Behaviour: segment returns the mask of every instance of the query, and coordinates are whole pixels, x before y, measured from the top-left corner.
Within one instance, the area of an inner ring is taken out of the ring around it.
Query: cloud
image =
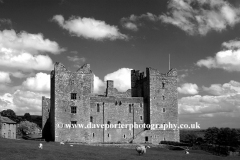
[[[190,83],[186,83],[184,84],[180,87],[177,88],[178,92],[184,94],[197,94],[198,92],[198,86],[195,84]]]
[[[46,55],[33,55],[30,53],[25,52],[21,52],[11,49],[4,48],[0,48],[0,66],[2,66],[11,70],[13,69],[20,70],[25,70],[23,71],[30,70],[52,70],[53,68],[53,63],[50,57]]]
[[[234,50],[229,50],[228,48],[234,48],[238,47],[238,41],[228,41],[230,42],[225,42],[221,45],[223,46],[227,48],[228,49],[226,50],[221,51],[217,53],[216,53],[215,57],[208,57],[205,59],[199,60],[196,64],[197,66],[202,67],[202,66],[206,67],[210,69],[213,68],[217,68],[224,69],[224,70],[232,72],[233,71],[240,71],[240,49]]]
[[[22,84],[25,88],[30,90],[33,91],[50,91],[50,75],[45,73],[40,72],[35,75],[35,77],[30,77],[25,80]]]
[[[48,39],[44,39],[43,35],[39,33],[40,34],[30,34],[26,32],[22,32],[18,34],[13,30],[3,30],[5,31],[0,31],[0,65],[2,69],[10,71],[17,70],[17,71],[22,70],[26,71],[33,70],[52,70],[53,66],[53,63],[50,57],[44,53],[60,54],[59,53],[65,50],[61,48],[60,48],[58,44],[55,42]]]
[[[131,22],[125,22],[127,23],[123,23],[122,26],[127,29],[134,31],[138,31],[138,29],[137,25]]]
[[[9,19],[1,18],[0,20],[0,24],[3,24],[12,25],[12,21]]]
[[[238,40],[231,40],[227,42],[223,42],[222,45],[223,47],[229,49],[233,50],[236,49],[240,49],[240,41]]]
[[[50,41],[49,39],[44,39],[43,35],[41,33],[35,34],[31,34],[23,31],[17,34],[14,30],[3,30],[5,31],[0,31],[0,47],[3,48],[11,49],[17,51],[24,52],[28,52],[34,54],[36,54],[40,52],[47,52],[55,54],[58,54],[66,50],[61,48],[60,48],[58,44],[54,41]]]
[[[18,115],[22,115],[25,113],[29,113],[33,115],[41,115],[41,102],[42,94],[35,93],[30,91],[26,91],[16,90],[13,94],[7,93],[3,94],[5,95],[0,96],[0,110],[12,109]]]
[[[240,93],[233,95],[209,96],[207,95],[203,96],[197,95],[194,96],[184,97],[180,99],[179,99],[178,103],[179,107],[179,113],[182,114],[204,114],[219,113],[223,112],[227,113],[234,112],[240,112]]]
[[[0,83],[10,83],[11,81],[9,73],[5,72],[1,72],[0,70]]]
[[[103,94],[105,92],[106,86],[104,82],[98,77],[94,75],[94,93]]]
[[[203,90],[211,94],[216,95],[234,95],[238,93],[240,93],[240,83],[236,81],[231,80],[229,83],[224,83],[223,85],[219,84],[213,84],[209,87],[207,87],[203,86]]]
[[[145,13],[147,14],[143,14],[139,16],[137,16],[133,14],[129,17],[123,17],[120,22],[121,22],[123,28],[124,28],[134,31],[138,31],[139,29],[138,27],[143,25],[143,20],[146,20],[154,22],[158,21],[160,19],[157,16],[151,13]]]
[[[118,28],[116,26],[112,26],[105,23],[104,21],[96,20],[92,18],[86,18],[76,17],[72,16],[69,20],[64,20],[64,17],[61,15],[55,15],[52,20],[56,22],[64,29],[68,30],[71,34],[76,36],[81,37],[88,39],[101,40],[107,39],[112,40],[121,39],[125,40],[129,38],[125,35],[119,32]]]
[[[118,91],[123,92],[128,91],[126,90],[131,89],[131,70],[133,69],[126,68],[122,68],[114,72],[108,74],[104,77],[104,81],[103,81],[98,77],[94,75],[94,93],[101,93],[105,92],[106,88],[106,81],[109,80],[113,80],[114,82],[114,89],[115,87]]]
[[[131,70],[133,69],[126,68],[122,68],[112,73],[108,74],[104,77],[104,81],[111,80],[115,81],[114,82],[114,87],[118,89],[119,91],[123,92],[131,88]]]
[[[67,56],[68,60],[73,62],[74,63],[74,67],[80,68],[82,66],[82,62],[83,64],[86,60],[86,58],[82,57],[83,58],[79,58],[76,54],[75,56]]]
[[[203,90],[209,93],[213,94],[213,96],[211,95],[203,95],[205,96],[197,95],[193,96],[183,97],[178,101],[179,107],[179,113],[182,114],[199,114],[201,118],[202,117],[212,117],[219,114],[226,114],[230,115],[230,114],[234,117],[239,116],[240,114],[240,83],[236,81],[231,80],[229,83],[224,83],[223,85],[219,84],[213,84],[209,87],[204,87],[203,85]]]
[[[161,21],[164,23],[168,23],[180,28],[181,29],[191,35],[206,35],[209,31],[214,30],[220,32],[224,30],[228,27],[232,27],[240,22],[239,14],[240,16],[239,8],[232,6],[229,2],[222,0],[186,0],[188,1],[182,0],[171,0],[168,6],[169,12],[160,16]]]

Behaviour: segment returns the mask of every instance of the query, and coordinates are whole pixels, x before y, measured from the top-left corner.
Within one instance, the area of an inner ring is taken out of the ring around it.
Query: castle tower
[[[75,72],[72,72],[66,69],[62,64],[57,62],[55,63],[54,72],[52,75],[51,92],[51,101],[52,103],[50,108],[54,110],[54,114],[49,116],[56,118],[52,120],[55,122],[53,124],[54,130],[54,137],[56,142],[64,140],[72,141],[77,142],[84,142],[88,141],[89,137],[89,130],[85,129],[74,129],[64,128],[63,124],[82,124],[86,125],[89,123],[90,111],[90,97],[93,92],[93,79],[94,77],[89,64],[84,65]]]
[[[153,124],[157,124],[162,125],[171,123],[172,124],[178,124],[178,106],[177,75],[177,70],[175,69],[171,69],[165,74],[160,73],[159,71],[151,68],[147,68],[147,75],[149,78],[149,109],[150,123]],[[171,140],[179,141],[179,135],[178,130],[174,130],[169,128],[166,132],[170,132],[168,134],[168,138],[163,137],[163,139],[167,139],[169,140],[171,136]],[[151,128],[151,130],[155,130],[155,128]]]

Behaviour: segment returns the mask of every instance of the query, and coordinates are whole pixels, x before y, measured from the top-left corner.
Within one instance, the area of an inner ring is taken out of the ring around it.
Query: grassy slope
[[[202,159],[207,160],[214,159],[218,160],[225,159],[239,159],[239,157],[221,157],[212,155],[207,153],[203,151],[190,151],[190,155],[185,155],[183,151],[172,151],[164,149],[156,148],[152,148],[148,149],[146,154],[140,157],[134,149],[127,149],[112,147],[103,147],[80,145],[75,145],[71,148],[68,144],[64,145],[60,145],[59,143],[49,142],[43,142],[43,149],[38,149],[39,141],[21,140],[12,140],[4,139],[0,138],[0,160],[25,160],[29,159],[48,160],[66,160],[70,159],[81,160],[96,160],[94,159],[110,160],[114,159],[121,160],[139,160],[143,159],[154,160],[184,160],[189,159],[200,160]]]

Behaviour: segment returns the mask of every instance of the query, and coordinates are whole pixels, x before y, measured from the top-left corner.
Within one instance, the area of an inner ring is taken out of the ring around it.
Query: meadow
[[[0,160],[26,160],[30,159],[43,160],[113,160],[111,159],[118,160],[143,160],[141,159],[155,160],[212,160],[216,159],[217,160],[239,159],[239,157],[224,157],[213,155],[204,151],[197,150],[195,151],[190,151],[189,155],[184,154],[184,151],[175,151],[162,148],[152,147],[148,149],[146,154],[139,156],[133,146],[127,149],[125,148],[99,146],[79,145],[74,144],[72,148],[69,144],[60,145],[60,143],[52,142],[46,142],[27,140],[13,140],[0,138]],[[39,143],[43,143],[43,149],[38,149]]]

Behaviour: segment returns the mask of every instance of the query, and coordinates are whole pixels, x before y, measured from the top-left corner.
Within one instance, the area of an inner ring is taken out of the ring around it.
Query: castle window
[[[144,117],[140,116],[140,120],[144,119],[142,118]]]
[[[119,122],[118,120],[118,124],[121,124],[120,120]]]
[[[93,123],[93,118],[94,117],[90,116],[90,122]]]
[[[119,103],[116,101],[115,104],[116,105]]]
[[[110,136],[108,132],[108,138]]]
[[[125,133],[123,137],[124,138],[126,138]]]
[[[165,100],[165,96],[162,96],[162,99]]]
[[[163,112],[166,112],[165,108],[163,108]]]
[[[77,107],[75,106],[71,106],[71,113],[77,113]]]
[[[155,97],[152,98],[155,99]]]
[[[100,106],[98,102],[97,105],[97,112],[100,112]]]
[[[142,105],[144,104],[140,103],[140,107],[142,107]]]
[[[131,104],[129,104],[129,113],[131,113]]]
[[[119,105],[123,104],[121,103],[123,102],[119,101]]]
[[[77,93],[71,93],[71,99],[76,99],[77,95]]]
[[[107,124],[110,125],[110,121],[107,121]]]
[[[166,83],[162,82],[162,88],[165,88],[165,84]]]
[[[94,133],[92,135],[94,138]]]
[[[49,108],[48,111],[49,113]]]
[[[77,123],[77,121],[71,121],[71,127],[73,128],[72,124],[73,125],[76,125]]]

